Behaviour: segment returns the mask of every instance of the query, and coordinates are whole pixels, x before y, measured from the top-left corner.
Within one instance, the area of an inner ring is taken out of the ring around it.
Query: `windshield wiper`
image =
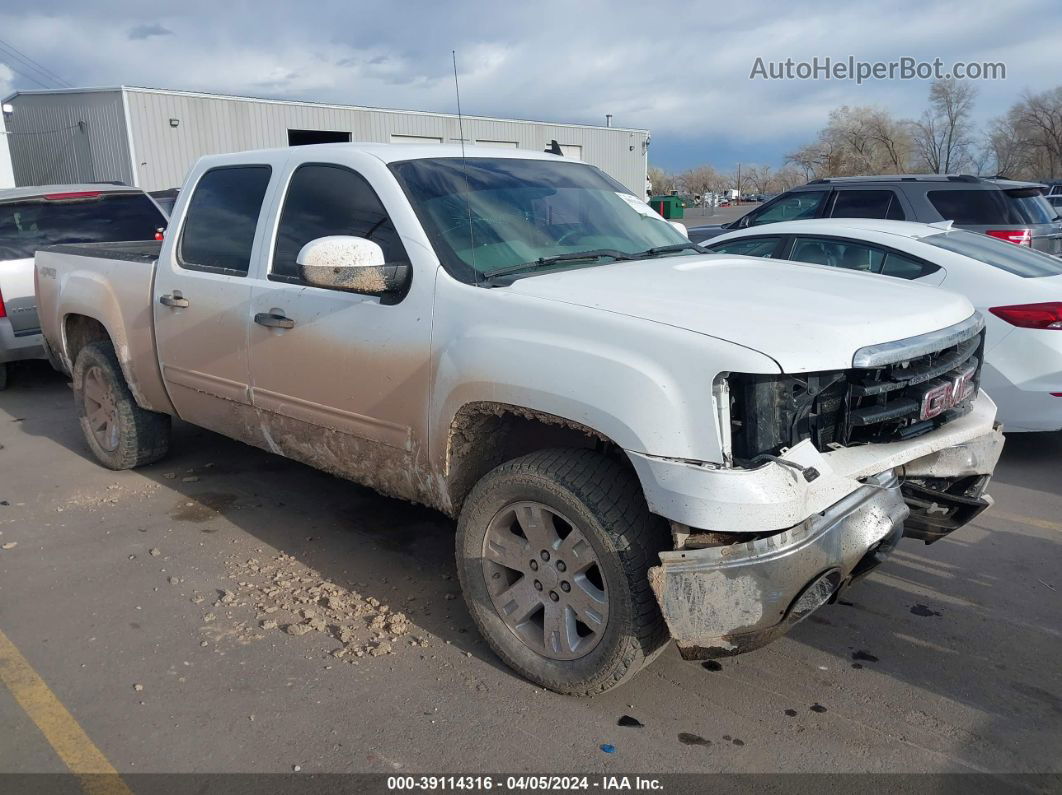
[[[704,254],[712,253],[710,251],[695,243],[690,241],[686,242],[651,248],[641,252],[627,255],[630,259],[636,259],[654,257],[659,255],[681,251],[689,249]]]
[[[539,258],[531,262],[524,263],[494,271],[484,277],[484,280],[490,282],[496,278],[528,271],[539,267],[557,263],[609,257],[615,260],[629,260],[639,255],[631,255],[615,249],[596,249],[582,252],[574,252]]]

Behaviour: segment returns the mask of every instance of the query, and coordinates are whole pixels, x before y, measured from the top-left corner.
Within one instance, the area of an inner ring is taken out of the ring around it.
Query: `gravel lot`
[[[904,540],[891,562],[781,640],[762,650],[710,667],[682,662],[671,648],[632,684],[589,701],[546,693],[511,675],[479,640],[459,596],[454,572],[452,523],[441,517],[190,426],[180,425],[168,460],[134,472],[110,472],[94,464],[82,440],[66,382],[42,364],[19,367],[12,387],[0,395],[0,627],[119,772],[284,771],[324,772],[564,772],[839,771],[1062,772],[1062,688],[1060,600],[1062,589],[1062,434],[1012,436],[994,482],[995,509],[950,539],[930,547]],[[0,772],[60,772],[63,763],[11,694],[0,685]],[[345,641],[334,629],[335,615],[347,616]],[[288,625],[324,618],[304,633]],[[638,719],[642,727],[616,725],[624,715]]]

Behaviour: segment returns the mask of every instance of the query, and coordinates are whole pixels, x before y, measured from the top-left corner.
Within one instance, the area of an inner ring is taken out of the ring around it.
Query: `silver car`
[[[25,187],[0,191],[0,390],[7,385],[7,363],[45,357],[37,311],[33,272],[34,253],[40,248],[61,243],[106,242],[154,239],[167,224],[166,217],[157,205],[141,190],[124,186],[87,184]]]

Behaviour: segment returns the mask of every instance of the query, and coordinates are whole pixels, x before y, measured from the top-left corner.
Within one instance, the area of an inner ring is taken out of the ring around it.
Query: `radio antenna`
[[[480,275],[475,265],[475,250],[474,233],[467,165],[465,154],[465,136],[463,126],[463,117],[461,106],[458,73],[456,59],[456,51],[452,49],[452,58],[459,129],[461,152],[462,174],[465,185],[465,200],[469,229],[469,239],[471,262],[474,282],[478,285],[480,281]]]
[[[463,127],[463,117],[461,107],[460,91],[456,59],[456,51],[452,49],[452,58],[455,86],[457,110],[462,158],[465,158],[465,139]]]

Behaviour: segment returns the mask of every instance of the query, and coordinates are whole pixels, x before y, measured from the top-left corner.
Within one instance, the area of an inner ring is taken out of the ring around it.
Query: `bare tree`
[[[745,170],[745,175],[748,181],[752,186],[756,193],[763,194],[771,192],[771,187],[774,181],[774,173],[772,169],[769,165],[759,166],[748,166]]]
[[[719,174],[711,165],[703,165],[690,169],[679,176],[678,181],[682,188],[687,194],[702,196],[706,193],[719,191],[721,184],[721,179]]]
[[[971,149],[973,142],[971,117],[976,90],[972,84],[951,78],[936,80],[930,86],[929,107],[912,127],[915,147],[922,166],[933,173],[948,173],[961,169],[969,163]]]
[[[767,192],[774,192],[778,193],[786,191],[798,185],[803,184],[808,181],[808,177],[792,166],[785,166],[774,174],[772,181]]]
[[[677,181],[675,176],[656,166],[649,166],[647,175],[651,185],[653,195],[662,195],[667,194],[677,188]]]
[[[859,175],[904,172],[910,160],[913,146],[907,123],[896,119],[883,109],[866,106],[851,107],[842,106],[830,112],[827,126],[820,130],[815,141],[787,155],[786,163],[800,169],[806,178]]]
[[[1008,116],[1011,120],[1011,125],[1026,152],[1027,158],[1026,166],[1039,169],[1041,177],[1054,177],[1062,167],[1062,86],[1037,94],[1026,93],[1018,104],[1012,108]]]

